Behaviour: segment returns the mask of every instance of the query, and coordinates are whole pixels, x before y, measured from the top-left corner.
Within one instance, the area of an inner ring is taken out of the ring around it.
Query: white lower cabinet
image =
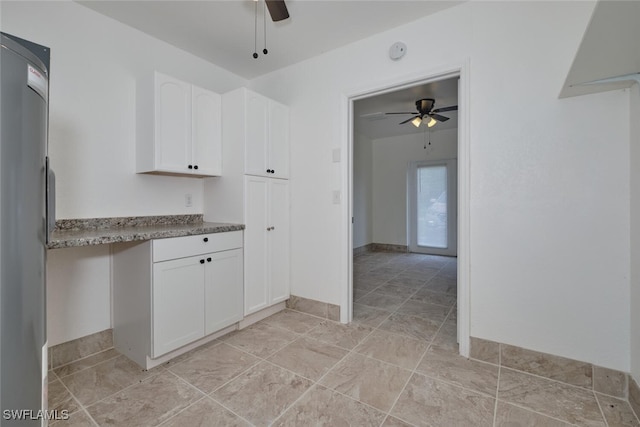
[[[114,246],[114,347],[145,368],[149,368],[163,362],[162,357],[232,325],[243,319],[243,266],[242,231],[156,240],[149,242],[126,244]]]
[[[198,256],[174,260],[153,263],[152,304],[153,311],[152,315],[153,347],[152,356],[156,357],[169,352],[205,336],[203,299],[204,301],[204,267],[199,263]]]
[[[289,298],[290,294],[289,267],[289,185],[288,180],[250,176],[245,176],[245,219],[246,223],[245,236],[245,315],[251,314]]]

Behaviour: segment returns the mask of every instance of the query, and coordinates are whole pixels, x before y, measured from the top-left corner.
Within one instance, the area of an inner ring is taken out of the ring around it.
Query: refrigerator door
[[[48,70],[35,54],[17,41],[1,33],[0,62],[0,305],[0,412],[2,426],[45,426],[41,411],[46,408],[46,375],[47,361],[46,328],[45,265],[46,218],[45,199],[47,123]]]

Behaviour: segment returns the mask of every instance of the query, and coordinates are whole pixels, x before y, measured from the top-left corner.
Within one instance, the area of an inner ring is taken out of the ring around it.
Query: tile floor
[[[235,332],[152,370],[144,371],[114,350],[109,350],[56,369],[51,375],[49,391],[50,409],[69,410],[70,420],[54,422],[53,426],[284,426],[506,426],[640,426],[627,402],[583,388],[536,376],[495,364],[465,359],[457,355],[456,332],[456,259],[413,254],[367,253],[354,258],[354,323],[344,325],[288,309],[241,331]]]

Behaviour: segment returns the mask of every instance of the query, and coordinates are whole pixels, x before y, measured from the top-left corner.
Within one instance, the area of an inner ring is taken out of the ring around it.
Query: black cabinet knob
[[[275,170],[273,169],[272,168],[271,173],[275,173]]]
[[[193,165],[188,165],[188,169],[193,169]]]
[[[211,256],[210,258],[209,256],[207,259],[207,262],[211,262],[212,260]]]
[[[203,240],[204,242],[208,242],[209,238],[208,240],[208,237],[204,237]]]
[[[267,169],[266,172],[269,173],[270,173],[270,169]]]
[[[195,164],[194,169],[196,169],[197,171],[198,167],[197,164],[196,166]]]
[[[205,262],[204,258],[203,260],[202,258],[200,261],[201,264],[204,264]]]

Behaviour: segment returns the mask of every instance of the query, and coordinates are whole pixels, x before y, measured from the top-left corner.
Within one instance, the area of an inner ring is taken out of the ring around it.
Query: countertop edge
[[[185,225],[169,225],[149,227],[144,226],[136,227],[116,227],[112,228],[64,231],[55,231],[47,245],[47,249],[58,249],[76,247],[93,246],[116,243],[120,243],[177,237],[225,232],[240,231],[245,229],[245,224],[215,223],[209,223],[205,222]]]

